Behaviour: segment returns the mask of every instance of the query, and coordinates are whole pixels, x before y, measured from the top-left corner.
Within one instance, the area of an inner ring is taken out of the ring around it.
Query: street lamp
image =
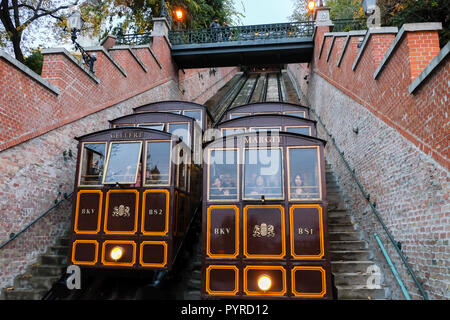
[[[362,6],[365,13],[370,15],[375,11],[376,7],[376,0],[363,0],[362,2]]]
[[[178,31],[180,31],[180,24],[183,19],[183,10],[181,9],[176,9],[175,12],[175,17],[177,21]]]
[[[67,23],[69,30],[70,28],[72,42],[75,46],[81,53],[85,64],[89,66],[89,70],[93,73],[95,73],[93,67],[95,62],[97,58],[88,54],[78,43],[76,40],[78,36],[77,33],[80,32],[85,22],[80,12],[75,10],[68,18]]]

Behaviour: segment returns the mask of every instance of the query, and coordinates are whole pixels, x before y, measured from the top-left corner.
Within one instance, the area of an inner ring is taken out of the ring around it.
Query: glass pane
[[[162,131],[164,131],[164,124],[141,124],[137,126],[139,126],[139,127],[151,129]]]
[[[80,180],[79,183],[81,185],[98,185],[102,184],[102,178],[104,166],[104,162],[106,146],[106,143],[86,143],[83,145]]]
[[[211,150],[209,160],[209,186],[208,190],[209,194],[209,200],[238,200],[237,184],[238,178],[238,173],[237,150]]]
[[[303,111],[289,111],[284,113],[285,115],[294,116],[298,117],[305,118],[305,112]]]
[[[222,134],[224,137],[227,136],[235,134],[244,133],[245,131],[245,129],[243,128],[225,128],[222,130]]]
[[[180,162],[178,166],[178,187],[183,190],[185,190],[186,186],[186,151],[181,149],[179,152]]]
[[[195,119],[201,128],[203,128],[202,125],[202,111],[200,110],[185,110],[183,113],[184,115]]]
[[[139,142],[112,142],[110,148],[110,152],[108,156],[108,162],[105,176],[104,183],[136,183],[137,174],[140,157],[141,143]]]
[[[113,126],[114,128],[125,127],[135,127],[135,124],[114,124]]]
[[[283,198],[282,167],[282,162],[281,149],[249,149],[245,150],[244,177],[244,198],[249,199],[261,199],[263,194],[265,199],[276,198]]]
[[[171,150],[170,146],[170,142],[147,142],[146,168],[145,183],[147,185],[169,185],[170,173],[170,154]]]
[[[166,112],[176,114],[181,114],[181,110],[171,110],[169,111],[159,111],[162,112]]]
[[[257,131],[261,132],[265,132],[274,131],[279,132],[280,130],[280,128],[278,127],[252,127],[251,129],[250,127],[250,132],[257,132]]]
[[[181,138],[184,143],[189,147],[191,147],[190,142],[189,128],[189,124],[187,123],[170,123],[168,128],[168,132],[177,136]]]
[[[230,115],[230,119],[234,119],[246,116],[248,116],[251,114],[249,113],[244,113],[238,114],[240,113],[235,113]]]
[[[320,188],[319,182],[318,159],[318,148],[297,148],[293,149],[289,149],[289,177],[290,199],[320,199],[319,187]]]
[[[287,132],[298,133],[296,134],[310,135],[310,128],[308,127],[286,127],[285,131]]]

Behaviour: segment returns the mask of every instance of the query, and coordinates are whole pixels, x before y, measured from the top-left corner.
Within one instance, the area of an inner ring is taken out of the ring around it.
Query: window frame
[[[309,134],[309,136],[312,136],[312,130],[311,126],[306,126],[306,125],[304,126],[285,126],[285,131],[288,132],[290,132],[286,130],[290,128],[308,128]],[[296,132],[292,132],[290,133],[294,133]]]
[[[78,181],[77,185],[80,187],[100,187],[104,185],[102,184],[103,183],[99,184],[92,185],[94,184],[87,185],[85,184],[81,184],[81,180],[82,168],[84,152],[85,148],[84,147],[85,144],[104,144],[104,162],[103,162],[106,166],[107,152],[107,146],[108,142],[106,141],[100,142],[102,141],[96,141],[92,142],[82,142],[81,147],[81,153],[80,162],[78,168],[79,172],[78,177]],[[106,171],[102,172],[102,177],[101,181],[103,181],[104,172]],[[106,167],[104,165],[104,170],[105,170]]]
[[[145,187],[168,187],[171,185],[172,173],[172,140],[145,140],[145,148],[144,167],[143,184],[141,184]],[[148,144],[150,142],[158,143],[165,142],[169,142],[169,149],[170,147],[169,154],[169,171],[168,176],[169,174],[168,180],[168,184],[147,184],[146,182],[147,164]]]
[[[297,117],[299,116],[288,114],[289,113],[302,113],[303,115],[304,116],[298,118],[306,118],[306,111],[298,110],[289,110],[287,111],[283,111],[282,115],[283,114],[284,115]]]
[[[239,202],[240,198],[240,187],[239,189],[241,165],[239,163],[241,148],[237,147],[229,148],[223,148],[217,147],[219,148],[208,148],[208,162],[205,164],[208,166],[207,171],[207,179],[206,183],[207,187],[207,202]],[[212,151],[236,151],[236,158],[237,164],[235,165],[237,174],[236,177],[236,198],[232,199],[210,199],[210,187],[211,155]]]
[[[244,134],[245,133],[247,132],[247,127],[225,127],[220,129],[221,131],[221,135],[222,137],[226,137],[226,135],[224,135],[224,132],[228,130],[231,130],[242,129]]]
[[[145,126],[155,126],[160,125],[162,126],[162,130],[156,129],[153,130],[157,130],[165,132],[166,126],[166,124],[164,123],[140,123],[136,125],[138,126],[137,127],[145,128]]]
[[[287,158],[287,175],[288,201],[292,202],[293,201],[303,202],[304,201],[310,202],[311,201],[323,201],[323,197],[322,186],[323,183],[322,178],[322,171],[320,159],[321,159],[321,155],[320,146],[309,145],[311,146],[286,146]],[[318,182],[319,198],[292,198],[291,193],[291,177],[290,172],[291,168],[290,163],[290,149],[317,149],[317,155],[318,177]]]
[[[107,156],[107,161],[106,161],[104,173],[102,181],[103,185],[113,185],[117,183],[117,181],[115,182],[105,182],[106,175],[109,164],[111,149],[113,144],[137,143],[139,143],[140,146],[139,151],[139,155],[137,164],[135,177],[134,181],[130,182],[118,182],[121,184],[136,184],[139,171],[139,163],[141,162],[142,152],[142,141],[138,141],[137,140],[133,141],[110,141],[109,144]]]
[[[201,109],[187,109],[182,111],[182,115],[184,115],[188,117],[193,118],[200,127],[201,128],[203,129],[203,123],[204,119],[203,114],[203,110]],[[200,113],[200,123],[198,123],[196,119],[192,117],[185,115],[185,112],[189,112],[191,111],[199,111]]]
[[[184,143],[185,143],[188,148],[192,149],[192,137],[190,123],[189,121],[184,121],[182,122],[167,122],[166,132],[167,132],[175,136],[174,134],[170,132],[170,126],[171,124],[175,125],[182,124],[187,124],[188,140],[190,141],[184,141],[181,136],[176,136],[182,139],[180,140]]]

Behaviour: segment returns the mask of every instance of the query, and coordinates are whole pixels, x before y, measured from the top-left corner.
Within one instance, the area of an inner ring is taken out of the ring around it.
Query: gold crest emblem
[[[129,217],[130,215],[130,207],[128,206],[120,205],[117,207],[116,205],[113,209],[112,217]]]
[[[262,225],[255,225],[253,231],[253,237],[274,237],[275,235],[274,230],[274,226],[272,225],[268,225],[265,223],[260,224]]]

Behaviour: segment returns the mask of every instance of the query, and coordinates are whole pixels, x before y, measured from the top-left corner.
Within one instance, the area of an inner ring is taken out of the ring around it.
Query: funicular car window
[[[196,120],[200,127],[201,129],[202,127],[202,111],[200,110],[184,110],[183,113],[183,115],[193,118]]]
[[[114,128],[125,127],[134,127],[137,125],[133,124],[114,124],[113,126]]]
[[[274,131],[278,132],[281,131],[281,127],[251,127],[250,130],[250,132],[270,132]]]
[[[177,185],[180,189],[185,190],[186,190],[186,186],[187,168],[187,156],[188,152],[187,150],[182,148],[178,148],[178,154],[179,158],[177,167],[178,173],[177,178],[178,176],[178,181]]]
[[[139,124],[138,127],[146,128],[151,129],[162,131],[164,131],[164,124],[162,123],[157,123],[155,124]]]
[[[299,134],[308,135],[310,136],[311,134],[311,128],[306,126],[290,127],[286,126],[285,129],[286,132],[290,132]]]
[[[141,152],[142,142],[111,142],[109,149],[104,179],[103,184],[113,184],[117,182],[125,184],[135,184],[137,179],[138,172]]]
[[[238,151],[234,149],[229,149],[225,150],[221,149],[214,149],[209,151],[208,166],[208,200],[219,201],[238,201],[238,186]]]
[[[230,119],[234,119],[242,117],[251,115],[251,113],[233,113],[230,115]]]
[[[170,158],[171,150],[171,143],[168,141],[148,141],[146,151],[146,164],[145,185],[169,185],[170,177],[170,172],[171,162]]]
[[[289,188],[290,200],[302,200],[321,199],[320,186],[319,155],[319,148],[314,146],[310,147],[288,147],[289,179]]]
[[[106,143],[84,143],[82,151],[82,159],[81,163],[79,185],[101,185],[104,166],[104,162],[106,150]]]
[[[306,117],[305,112],[303,111],[288,111],[283,113],[285,114],[283,115],[294,116],[304,118]]]
[[[190,143],[189,124],[190,123],[169,123],[168,126],[168,132],[177,136],[181,138],[184,143],[190,148],[191,147]]]
[[[281,148],[261,149],[245,149],[244,176],[244,199],[262,199],[262,195],[266,199],[279,199],[283,198],[283,187],[282,152]]]
[[[222,136],[227,136],[235,134],[243,133],[245,132],[245,128],[222,128]]]

